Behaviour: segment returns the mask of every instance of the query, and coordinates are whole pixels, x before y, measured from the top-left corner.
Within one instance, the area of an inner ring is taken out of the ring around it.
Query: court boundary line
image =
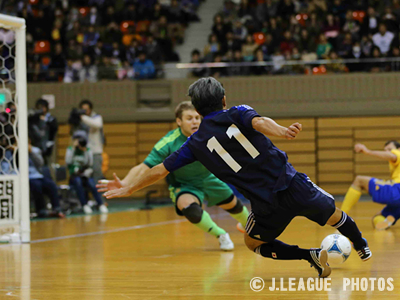
[[[107,230],[98,231],[85,233],[76,234],[64,236],[56,237],[41,239],[31,241],[28,243],[10,243],[0,244],[0,248],[14,245],[29,244],[34,244],[47,242],[54,241],[64,240],[68,239],[84,237],[100,235],[111,233],[128,231],[159,226],[166,225],[181,223],[188,221],[185,219],[176,219],[162,222],[131,226]],[[222,213],[218,213],[216,214],[212,214],[209,216],[214,217],[218,216],[223,219],[231,215]],[[368,217],[360,217],[356,219],[371,219]]]
[[[188,221],[185,219],[177,219],[173,220],[165,221],[162,222],[131,226],[107,230],[98,231],[85,233],[76,234],[64,236],[48,238],[35,240],[31,241],[28,243],[12,243],[0,244],[0,248],[14,245],[29,244],[34,244],[47,242],[54,241],[70,239],[75,238],[86,237],[90,236],[101,235],[110,233],[121,232],[140,229],[144,228],[148,228],[165,225],[175,224],[184,222]],[[221,214],[217,214],[212,214],[211,217],[219,216],[221,218],[225,218],[230,215]]]

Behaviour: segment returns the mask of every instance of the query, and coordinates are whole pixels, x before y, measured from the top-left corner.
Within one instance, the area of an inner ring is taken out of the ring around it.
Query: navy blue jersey
[[[198,131],[191,136],[182,146],[179,150],[170,155],[164,162],[165,167],[170,173],[185,165],[198,160],[211,172],[224,182],[234,185],[252,202],[253,209],[259,204],[267,202],[272,203],[276,192],[287,189],[296,171],[288,161],[287,154],[274,146],[270,139],[252,128],[252,119],[260,116],[255,110],[245,104],[230,109],[211,113],[204,118]]]

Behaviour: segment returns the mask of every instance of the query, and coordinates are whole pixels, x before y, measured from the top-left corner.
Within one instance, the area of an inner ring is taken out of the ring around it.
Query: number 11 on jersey
[[[207,145],[208,148],[212,153],[215,149],[216,152],[234,172],[238,172],[242,168],[234,159],[223,147],[216,138],[214,135],[213,137],[208,140]],[[260,155],[258,151],[250,142],[240,131],[233,123],[227,130],[226,134],[230,138],[234,137],[252,157],[253,159]]]

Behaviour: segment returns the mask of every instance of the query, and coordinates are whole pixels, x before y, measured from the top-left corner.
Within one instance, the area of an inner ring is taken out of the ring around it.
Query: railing
[[[224,77],[254,75],[280,75],[284,74],[297,75],[322,75],[332,73],[375,72],[395,72],[400,71],[400,57],[372,58],[367,58],[359,59],[355,58],[347,59],[323,59],[307,61],[308,60],[285,60],[281,56],[280,59],[274,59],[267,61],[231,62],[182,63],[168,63],[161,65],[155,66],[155,73],[151,76],[144,75],[140,76],[132,66],[123,68],[95,66],[94,68],[97,75],[92,78],[83,76],[81,79],[80,73],[83,67],[72,68],[68,70],[68,74],[75,73],[75,78],[64,80],[67,69],[54,69],[40,70],[28,69],[28,78],[29,82],[42,82],[47,81],[60,82],[99,81],[103,79],[110,80],[143,79],[170,78],[181,78],[207,76]]]

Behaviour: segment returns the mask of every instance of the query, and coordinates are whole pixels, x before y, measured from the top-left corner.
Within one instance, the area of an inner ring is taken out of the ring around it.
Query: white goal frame
[[[14,187],[15,219],[7,223],[2,222],[0,226],[19,225],[18,233],[13,233],[10,242],[30,242],[30,201],[29,178],[28,138],[27,101],[27,79],[26,56],[26,26],[25,19],[0,14],[0,28],[10,29],[15,32],[15,56],[14,60],[15,66],[15,90],[16,92],[14,101],[17,103],[17,117],[18,125],[17,129],[18,145],[18,160],[19,162],[18,175],[0,175],[0,180],[14,180]]]

